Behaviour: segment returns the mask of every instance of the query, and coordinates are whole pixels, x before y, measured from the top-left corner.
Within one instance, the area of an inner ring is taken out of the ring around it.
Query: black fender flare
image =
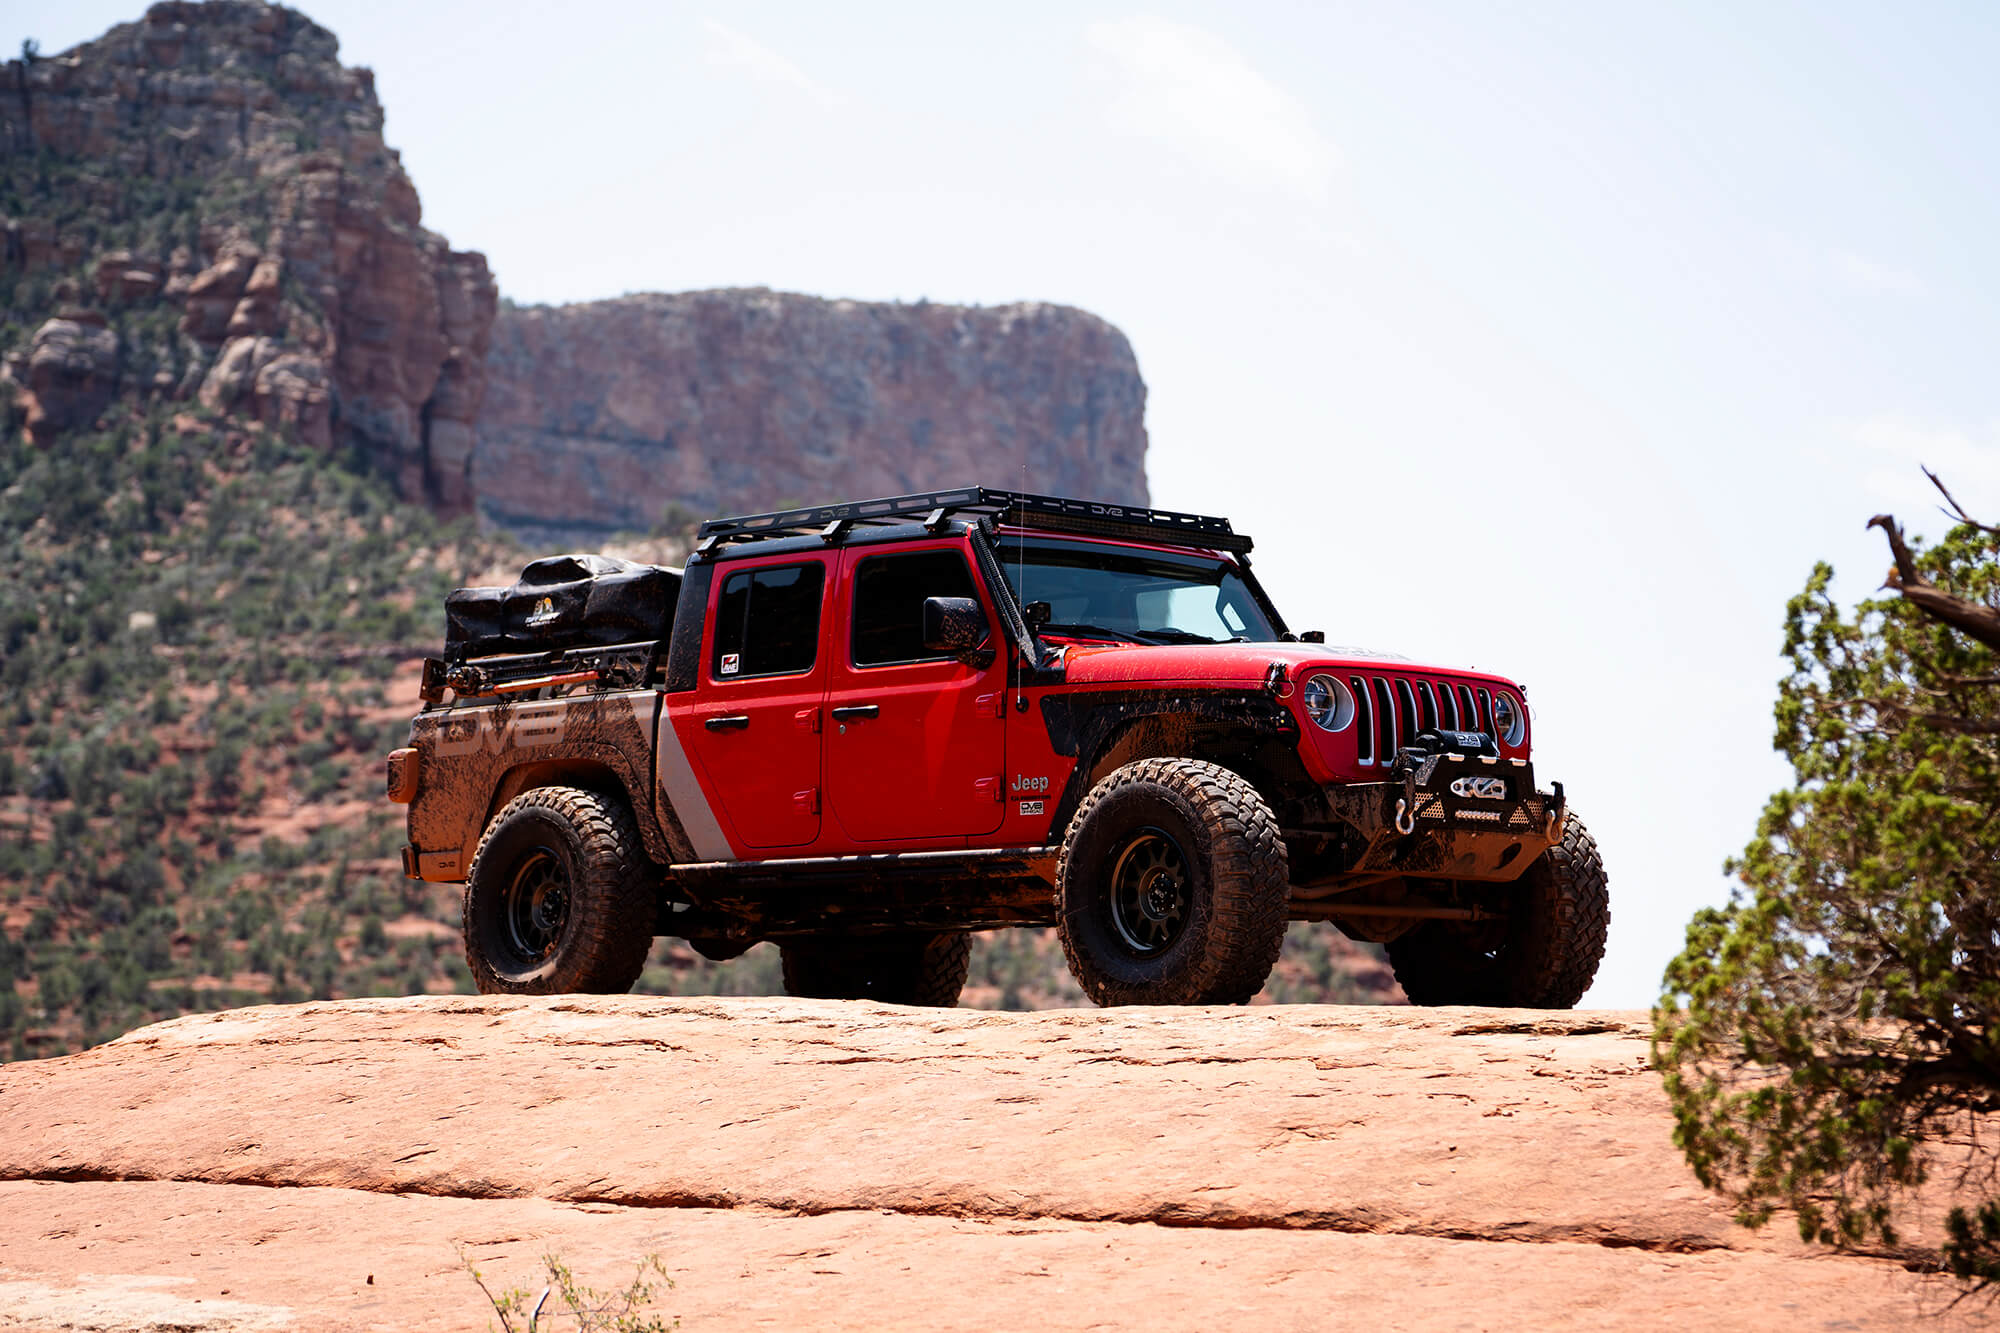
[[[1191,753],[1192,745],[1170,743],[1176,731],[1186,737],[1221,730],[1263,739],[1282,739],[1295,752],[1299,731],[1295,715],[1269,693],[1258,689],[1214,689],[1158,688],[1047,694],[1041,700],[1041,713],[1056,754],[1077,758],[1056,805],[1049,832],[1050,844],[1059,842],[1093,782],[1093,775],[1105,760],[1137,733],[1150,733],[1130,757],[1134,758],[1174,755],[1221,761],[1210,754]],[[1255,786],[1258,775],[1244,774]],[[1302,763],[1297,777],[1305,777]]]

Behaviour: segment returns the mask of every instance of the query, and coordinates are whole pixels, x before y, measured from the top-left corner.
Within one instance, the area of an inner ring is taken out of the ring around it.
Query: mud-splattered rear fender
[[[648,856],[663,865],[676,859],[656,813],[651,776],[652,731],[659,708],[659,694],[646,690],[537,701],[480,703],[421,713],[412,723],[410,743],[422,752],[417,794],[407,809],[410,843],[432,860],[426,878],[463,879],[485,824],[508,800],[535,785],[580,785],[621,795],[632,807]],[[439,865],[434,853],[459,852]]]

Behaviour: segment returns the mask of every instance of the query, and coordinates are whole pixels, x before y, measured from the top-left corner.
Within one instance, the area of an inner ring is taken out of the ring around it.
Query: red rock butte
[[[38,443],[90,426],[114,399],[187,401],[367,457],[411,498],[449,516],[477,513],[530,541],[589,544],[613,532],[652,530],[672,506],[697,516],[985,483],[1129,504],[1146,503],[1144,385],[1125,335],[1084,311],[1036,302],[984,307],[832,300],[753,289],[633,296],[546,308],[503,304],[485,257],[425,228],[417,188],[391,145],[372,71],[342,65],[336,35],[295,10],[248,0],[160,0],[139,19],[62,53],[0,63],[0,159],[39,164],[9,177],[0,215],[0,275],[15,277],[8,313],[25,334],[0,348],[0,399],[13,398]]]
[[[72,1057],[0,1068],[0,1327],[485,1329],[493,1321],[464,1264],[499,1287],[542,1287],[541,1255],[556,1254],[599,1289],[623,1285],[639,1258],[657,1254],[676,1283],[655,1308],[693,1328],[1688,1328],[1965,1327],[1979,1312],[1947,1309],[1952,1292],[1888,1259],[1804,1249],[1782,1219],[1764,1231],[1742,1230],[1681,1162],[1639,1014],[1294,1006],[992,1013],[789,1000],[429,997],[260,1008],[174,1019]]]
[[[485,517],[522,535],[584,541],[617,530],[647,530],[672,503],[704,516],[987,483],[1125,504],[1146,503],[1144,385],[1127,338],[1109,323],[1078,309],[1031,303],[986,307],[844,301],[753,289],[636,296],[555,307],[503,307],[494,326],[467,489]]]

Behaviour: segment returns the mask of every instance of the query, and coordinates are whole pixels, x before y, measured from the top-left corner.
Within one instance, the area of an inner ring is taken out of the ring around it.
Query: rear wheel
[[[780,946],[783,981],[787,994],[807,998],[864,999],[928,1007],[955,1007],[969,972],[970,936],[961,932],[948,933],[818,937],[786,942]]]
[[[1608,882],[1597,846],[1580,819],[1568,818],[1561,843],[1547,850],[1513,885],[1505,886],[1510,898],[1507,918],[1499,922],[1428,921],[1390,942],[1386,947],[1397,979],[1413,1005],[1480,1005],[1554,1009],[1574,1008],[1591,984],[1605,949],[1609,918]]]
[[[616,993],[627,991],[640,975],[652,943],[653,893],[636,826],[623,802],[570,787],[548,787],[526,792],[505,806],[488,827],[474,856],[464,895],[463,931],[467,963],[482,994]]]
[[[1058,864],[1059,935],[1070,969],[1087,995],[1099,1004],[1230,1004],[1246,1002],[1261,989],[1276,961],[1286,929],[1290,869],[1275,817],[1258,792],[1242,777],[1212,762],[1160,757],[1127,764],[1103,779],[1084,800],[1069,828]]]

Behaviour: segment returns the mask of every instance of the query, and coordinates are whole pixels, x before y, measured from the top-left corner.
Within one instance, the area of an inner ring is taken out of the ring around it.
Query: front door
[[[735,843],[746,849],[790,848],[812,843],[820,831],[821,709],[827,677],[827,654],[821,642],[829,559],[793,557],[727,564],[718,569],[696,699],[677,732],[691,751],[712,802]]]
[[[941,541],[872,554],[864,547],[844,552],[835,602],[841,631],[830,673],[827,703],[827,788],[836,823],[850,838],[861,842],[978,836],[998,830],[1003,814],[1006,654],[992,623],[991,606],[968,561],[963,539]],[[922,604],[931,596],[972,597],[987,608],[993,662],[982,669],[923,649]]]

